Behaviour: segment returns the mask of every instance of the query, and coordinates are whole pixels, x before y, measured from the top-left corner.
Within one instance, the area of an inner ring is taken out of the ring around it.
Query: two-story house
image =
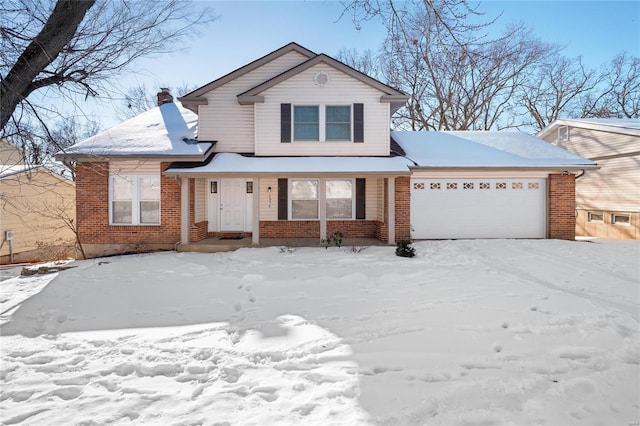
[[[293,42],[179,98],[179,105],[166,90],[158,94],[158,107],[59,153],[58,159],[76,162],[78,223],[84,250],[95,255],[131,250],[142,243],[148,248],[174,248],[205,239],[244,235],[257,245],[263,238],[327,238],[339,231],[346,237],[376,238],[393,244],[396,240],[414,238],[474,238],[478,237],[573,238],[573,198],[574,172],[596,164],[525,134],[512,133],[506,138],[466,132],[390,132],[390,116],[409,99],[405,94],[323,54],[316,54]]]

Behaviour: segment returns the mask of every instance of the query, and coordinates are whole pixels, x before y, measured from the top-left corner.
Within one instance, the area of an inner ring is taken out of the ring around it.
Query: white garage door
[[[546,188],[545,179],[424,179],[416,178],[411,180],[411,216],[412,238],[417,239],[495,238],[546,238]]]

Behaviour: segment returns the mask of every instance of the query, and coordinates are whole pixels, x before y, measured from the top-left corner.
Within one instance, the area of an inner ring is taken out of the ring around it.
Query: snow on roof
[[[554,121],[538,133],[538,137],[544,137],[555,129],[560,126],[567,126],[590,129],[640,136],[640,119],[600,118],[581,118],[579,119],[559,119]]]
[[[222,173],[244,174],[253,173],[276,173],[280,174],[295,173],[332,173],[409,174],[410,161],[402,157],[253,157],[232,153],[218,153],[208,164],[198,167],[188,168],[170,167],[165,173],[179,174]]]
[[[418,167],[534,167],[538,168],[551,167],[596,167],[595,163],[525,133],[519,132],[465,131],[438,132],[423,131],[397,131],[390,134],[406,153],[406,157],[417,163]]]
[[[12,166],[4,165],[0,165],[0,179],[2,179],[16,174],[23,173],[36,168],[40,166],[36,165],[10,165]]]
[[[139,156],[203,156],[211,147],[213,143],[196,143],[195,139],[198,116],[178,103],[169,102],[152,109],[68,148],[57,155],[70,155]]]

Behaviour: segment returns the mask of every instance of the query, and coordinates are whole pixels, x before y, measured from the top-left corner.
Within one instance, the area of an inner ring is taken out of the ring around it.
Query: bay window
[[[110,224],[115,225],[155,225],[160,224],[160,177],[153,175],[111,175],[110,180]]]

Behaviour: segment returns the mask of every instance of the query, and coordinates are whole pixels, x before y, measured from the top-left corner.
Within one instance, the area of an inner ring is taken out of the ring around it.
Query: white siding
[[[160,174],[160,161],[132,160],[113,160],[109,162],[109,174],[112,175],[139,174]]]
[[[383,208],[383,198],[381,198],[381,193],[380,189],[383,179],[379,178],[366,178],[366,220],[377,220],[382,221],[382,216],[380,214]]]
[[[273,221],[278,220],[278,198],[277,194],[278,186],[278,180],[275,178],[260,178],[260,221]],[[271,192],[267,191],[270,186]]]
[[[588,171],[576,181],[577,208],[582,209],[619,211],[640,212],[640,155],[632,157],[625,157],[598,161],[601,169],[593,171]]]
[[[240,105],[237,100],[238,95],[279,74],[303,62],[308,58],[296,52],[290,52],[267,64],[213,90],[206,95],[208,105],[199,106],[199,115],[198,138],[202,141],[210,141],[214,140],[218,142],[215,148],[215,152],[234,152],[249,153],[254,152],[254,105]]]
[[[199,178],[195,180],[195,223],[201,222],[207,220],[207,207],[206,209],[207,201],[207,186],[205,178]]]
[[[557,142],[557,132],[553,132],[547,136],[546,140],[586,158],[594,159],[601,168],[593,171],[588,171],[576,181],[576,201],[578,209],[584,209],[639,212],[640,208],[640,154],[622,156],[622,155],[640,151],[640,137],[596,130],[571,127],[569,131],[569,141]],[[608,156],[620,156],[619,158],[598,158]]]
[[[265,103],[256,104],[256,155],[331,155],[335,156],[364,155],[389,155],[390,104],[379,102],[383,93],[325,64],[319,64],[263,92]],[[351,105],[355,103],[364,103],[364,143],[342,142],[303,142],[281,143],[280,128],[280,103],[288,103],[302,105]],[[321,87],[315,85],[313,78],[320,70],[329,75],[329,82]]]
[[[554,144],[586,158],[593,158],[640,151],[640,137],[607,132],[595,130],[572,127],[569,130],[569,140],[561,142],[557,142],[557,132],[553,132],[545,139]]]

